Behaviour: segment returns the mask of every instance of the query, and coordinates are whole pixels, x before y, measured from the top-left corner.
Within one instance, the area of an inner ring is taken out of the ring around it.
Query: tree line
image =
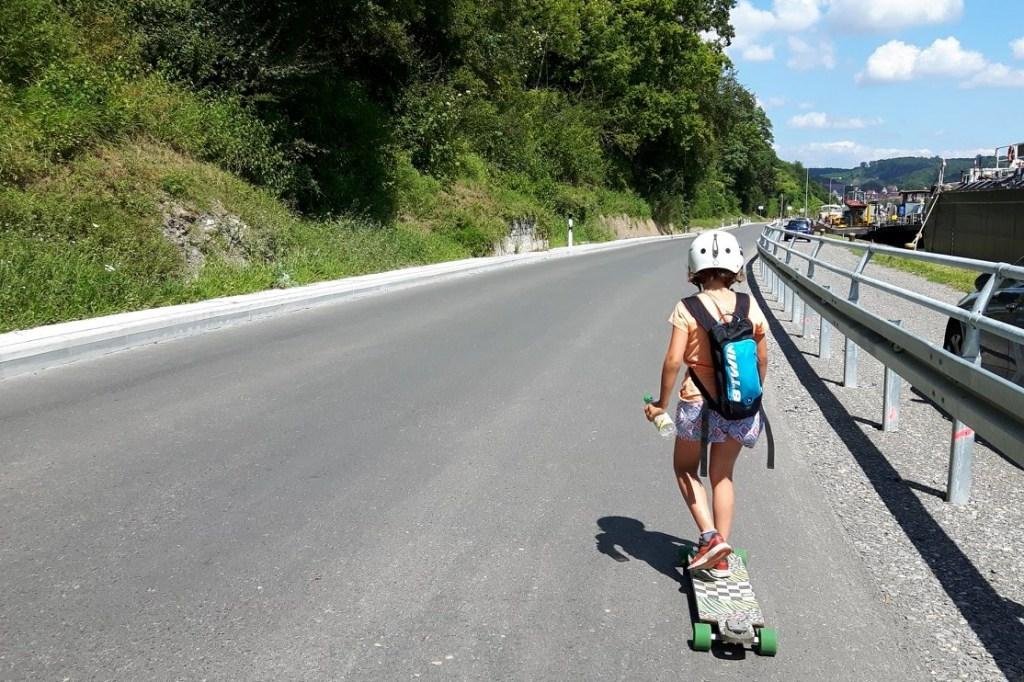
[[[733,0],[506,0],[484,3],[467,0],[342,0],[322,4],[291,0],[137,0],[116,4],[138,31],[142,55],[154,68],[195,89],[235,95],[270,126],[293,171],[286,191],[304,211],[362,211],[385,218],[395,209],[390,192],[397,155],[406,154],[419,171],[444,181],[458,176],[467,153],[478,154],[504,172],[523,174],[535,182],[551,181],[630,188],[648,200],[659,220],[678,222],[689,214],[718,214],[731,210],[750,211],[774,193],[775,172],[770,123],[750,92],[740,85],[722,47],[733,34],[728,19]]]

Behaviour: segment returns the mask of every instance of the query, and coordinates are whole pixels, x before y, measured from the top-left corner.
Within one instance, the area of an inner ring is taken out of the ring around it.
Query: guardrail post
[[[844,362],[843,387],[858,388],[857,370],[858,362],[858,347],[848,337],[844,337]]]
[[[884,370],[884,384],[882,432],[894,432],[898,428],[900,405],[900,395],[902,383],[902,378],[889,367],[887,365]],[[901,326],[901,320],[888,320],[894,325]]]
[[[975,431],[959,420],[953,419],[948,473],[946,501],[954,505],[965,505],[969,499],[972,480],[973,450],[975,439]],[[961,356],[976,365],[980,365],[980,332],[974,324],[968,324],[964,335]],[[985,310],[997,285],[1002,278],[998,272],[990,276],[974,302],[971,313],[980,314]]]
[[[832,325],[824,315],[819,314],[819,320],[820,324],[819,333],[819,341],[818,358],[826,360],[831,359],[831,337]],[[824,285],[824,289],[830,291],[830,285]]]
[[[824,241],[818,241],[811,255],[811,259],[816,259],[824,245]],[[813,260],[809,260],[807,266],[807,277],[813,281],[815,264],[814,264]]]
[[[858,347],[847,336],[844,340],[844,362],[843,383],[844,387],[854,388],[858,387],[857,369],[858,365]],[[857,278],[863,271],[872,254],[870,246],[864,253],[855,271],[855,275],[851,280],[848,301],[856,305],[859,304],[859,282]]]
[[[965,505],[969,499],[971,489],[973,457],[973,448],[975,440],[975,431],[955,418],[953,422],[948,475],[946,501],[955,505]]]
[[[792,320],[792,316],[794,301],[794,292],[791,286],[786,286],[784,294],[784,314],[790,315]]]
[[[805,311],[804,313],[805,304],[803,300],[800,296],[794,296],[793,303],[793,315],[792,319],[793,323],[801,328],[801,336],[805,335],[804,327]]]

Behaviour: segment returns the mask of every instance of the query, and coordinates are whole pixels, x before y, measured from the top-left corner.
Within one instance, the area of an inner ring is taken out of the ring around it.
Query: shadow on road
[[[597,525],[603,531],[595,536],[598,551],[620,562],[625,562],[633,559],[647,563],[650,567],[676,582],[682,591],[687,588],[687,582],[679,568],[681,551],[695,547],[694,543],[660,532],[647,530],[642,522],[632,518],[616,516],[607,516],[598,520]]]
[[[766,301],[753,275],[753,260],[748,263],[747,284],[767,316],[774,338],[808,393],[822,411],[867,477],[872,486],[935,576],[946,593],[1007,678],[1016,679],[1024,673],[1024,651],[1019,644],[1024,641],[1024,625],[1021,606],[1002,597],[988,582],[978,569],[932,516],[885,456],[857,425],[856,418],[850,414],[796,346]]]

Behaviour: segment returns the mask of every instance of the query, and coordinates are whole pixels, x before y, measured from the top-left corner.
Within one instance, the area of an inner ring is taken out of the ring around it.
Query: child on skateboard
[[[709,570],[714,577],[729,577],[728,557],[732,550],[728,540],[732,525],[734,505],[733,468],[742,447],[754,447],[761,431],[760,394],[767,368],[766,318],[754,300],[747,295],[733,292],[731,286],[742,279],[744,262],[739,242],[729,232],[715,231],[698,235],[689,247],[688,280],[698,287],[699,295],[678,302],[669,319],[672,333],[663,364],[660,398],[644,407],[650,421],[665,412],[683,363],[688,367],[678,395],[675,419],[677,434],[674,446],[674,468],[679,488],[700,532],[699,547],[688,568]],[[757,365],[749,368],[760,380],[751,414],[738,419],[725,417],[721,412],[731,415],[745,414],[751,410],[722,409],[727,399],[719,394],[723,370],[723,364],[732,364],[735,354],[725,363],[712,355],[719,350],[707,328],[714,323],[743,327],[754,341],[747,340],[750,349],[756,348],[756,361],[752,354],[748,361]],[[713,495],[710,512],[706,492],[698,474],[703,433],[710,447],[708,472]]]

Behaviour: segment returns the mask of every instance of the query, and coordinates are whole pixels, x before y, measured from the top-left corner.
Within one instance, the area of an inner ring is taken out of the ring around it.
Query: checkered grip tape
[[[693,580],[694,590],[698,599],[705,598],[723,600],[755,600],[755,595],[750,583],[746,581],[733,582],[721,580],[707,581]]]

